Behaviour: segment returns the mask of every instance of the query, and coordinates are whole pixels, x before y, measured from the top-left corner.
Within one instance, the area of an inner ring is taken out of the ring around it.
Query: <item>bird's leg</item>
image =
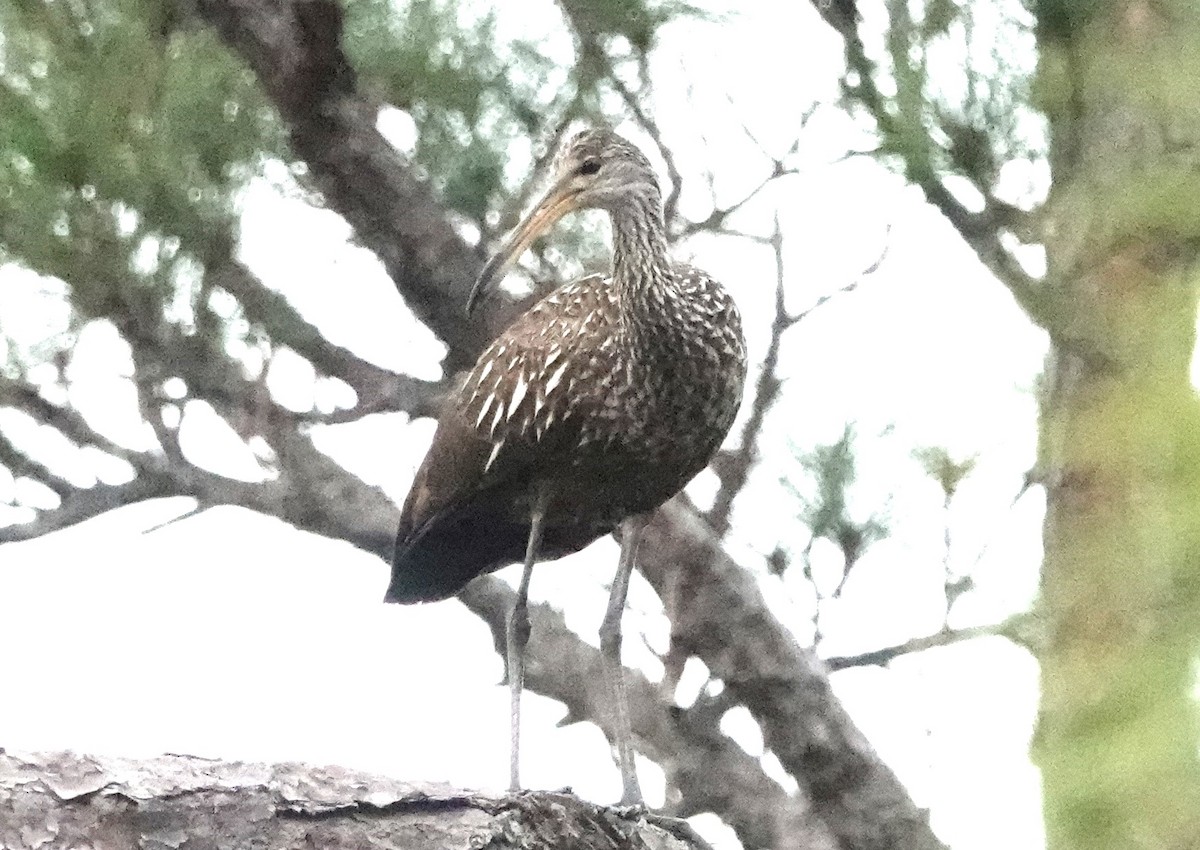
[[[543,522],[545,514],[545,499],[538,498],[531,509],[531,525],[523,571],[515,603],[508,620],[506,632],[508,675],[510,694],[511,749],[510,754],[510,790],[517,791],[521,789],[519,774],[520,704],[524,674],[524,652],[530,633],[527,598],[532,571],[543,534]]]
[[[614,701],[615,731],[623,788],[620,805],[642,806],[643,800],[636,773],[626,687],[621,659],[621,624],[631,575],[641,534],[646,522],[646,516],[636,516],[623,521],[621,529],[621,555],[619,567],[613,583],[605,616],[600,631],[601,650],[610,692]]]

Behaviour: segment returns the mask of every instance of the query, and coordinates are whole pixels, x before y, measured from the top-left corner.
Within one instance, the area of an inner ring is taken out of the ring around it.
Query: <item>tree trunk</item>
[[[1085,2],[1040,3],[1038,95],[1051,123],[1053,186],[1046,219],[1048,328],[1053,341],[1042,403],[1039,467],[1048,497],[1041,604],[1046,640],[1041,652],[1042,700],[1034,752],[1043,774],[1048,846],[1051,850],[1196,847],[1200,837],[1200,771],[1195,662],[1200,640],[1200,407],[1190,379],[1200,285],[1200,119],[1195,82],[1200,76],[1200,16],[1192,2],[1121,0]]]

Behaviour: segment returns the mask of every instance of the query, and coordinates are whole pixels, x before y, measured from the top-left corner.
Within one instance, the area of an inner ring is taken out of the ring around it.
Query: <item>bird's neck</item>
[[[649,321],[653,323],[663,315],[670,312],[676,285],[669,258],[661,205],[659,197],[640,197],[612,212],[613,234],[613,282],[622,316],[626,321]]]

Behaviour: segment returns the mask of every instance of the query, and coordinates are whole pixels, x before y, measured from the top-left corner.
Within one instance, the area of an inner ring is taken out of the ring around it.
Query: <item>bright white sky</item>
[[[22,689],[0,701],[4,746],[144,754],[168,751],[227,758],[337,762],[410,778],[501,790],[507,778],[507,692],[499,685],[502,669],[483,624],[455,602],[408,608],[380,605],[388,567],[345,544],[303,534],[274,519],[226,507],[150,531],[192,507],[181,499],[133,506],[43,539],[2,548],[0,616],[22,651],[9,654],[6,679]],[[1036,491],[1010,505],[1034,456],[1036,406],[1032,393],[1046,342],[916,191],[866,159],[823,165],[865,139],[831,109],[806,130],[802,175],[780,182],[733,225],[767,233],[777,209],[784,228],[793,308],[852,281],[887,246],[886,262],[858,290],[827,305],[785,340],[786,405],[770,417],[762,446],[768,457],[740,505],[731,551],[761,578],[764,593],[781,619],[809,641],[811,602],[801,577],[768,578],[761,559],[781,540],[797,552],[796,505],[779,486],[790,449],[835,440],[849,419],[864,437],[855,502],[865,513],[888,502],[895,534],[872,551],[822,623],[830,655],[874,649],[939,629],[943,565],[942,496],[910,454],[915,447],[945,445],[957,458],[979,455],[978,468],[951,509],[952,564],[973,571],[978,587],[955,608],[953,626],[994,622],[1029,605],[1036,589],[1042,504]],[[938,835],[960,850],[1041,846],[1037,776],[1025,754],[1036,708],[1037,666],[1027,654],[999,639],[984,639],[834,676],[835,689],[878,750],[932,817]],[[738,121],[770,148],[786,149],[809,101],[834,94],[840,47],[803,3],[755,0],[719,24],[683,23],[669,28],[655,57],[656,112],[689,180],[682,211],[707,214],[702,168],[715,169],[720,203],[738,199],[761,178],[764,167]],[[436,378],[440,346],[408,314],[373,256],[351,244],[341,219],[298,201],[281,172],[253,185],[244,198],[243,255],[269,284],[282,290],[334,340],[387,367]],[[529,787],[572,787],[592,800],[616,800],[620,783],[600,732],[589,724],[558,728],[562,706],[531,694],[525,699],[523,769]],[[380,415],[356,424],[317,430],[316,444],[400,501],[432,434],[432,423]],[[84,340],[72,398],[107,433],[133,446],[143,441],[114,335],[95,327]],[[775,268],[770,253],[735,240],[706,238],[683,245],[683,254],[724,280],[743,306],[754,356],[761,358],[772,307]],[[573,559],[535,571],[533,597],[564,609],[572,626],[594,643],[617,550],[606,540]],[[251,455],[193,405],[184,416],[185,450],[209,467],[250,478],[260,475]],[[656,677],[668,629],[653,591],[639,578],[630,605],[626,659]],[[304,365],[284,358],[276,362],[271,387],[284,403],[303,409],[338,397],[331,388],[314,389]],[[22,307],[36,318],[30,289],[53,284],[1,271],[0,316]],[[732,713],[727,728],[750,752],[762,754],[761,737],[747,714]],[[522,9],[501,19],[501,36],[558,20]],[[661,795],[661,775],[647,762],[641,774],[652,805]],[[698,824],[722,848],[738,844],[713,818]],[[678,696],[687,702],[704,681],[693,666]],[[403,145],[405,121],[393,114],[385,127]],[[691,491],[700,502],[711,497],[711,482],[701,476]],[[817,553],[817,577],[837,566],[833,555]],[[21,422],[0,412],[0,426],[20,437]],[[709,147],[689,142],[702,130]]]

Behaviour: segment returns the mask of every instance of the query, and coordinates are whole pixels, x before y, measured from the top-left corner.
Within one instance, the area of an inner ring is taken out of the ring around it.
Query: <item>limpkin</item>
[[[486,266],[468,298],[468,314],[536,238],[573,209],[598,208],[608,212],[613,226],[612,275],[591,275],[560,286],[535,303],[492,342],[446,402],[432,443],[403,506],[386,602],[436,601],[458,593],[471,578],[523,560],[524,568],[506,636],[512,716],[511,788],[518,790],[519,709],[529,628],[527,597],[533,563],[576,552],[605,534],[618,529],[622,551],[600,634],[605,670],[615,701],[615,728],[625,804],[640,804],[620,654],[620,623],[640,535],[648,514],[680,490],[705,467],[727,433],[739,407],[745,375],[745,346],[737,307],[719,284],[703,271],[669,260],[660,189],[650,162],[635,146],[613,132],[593,128],[575,135],[556,156],[552,186]]]

